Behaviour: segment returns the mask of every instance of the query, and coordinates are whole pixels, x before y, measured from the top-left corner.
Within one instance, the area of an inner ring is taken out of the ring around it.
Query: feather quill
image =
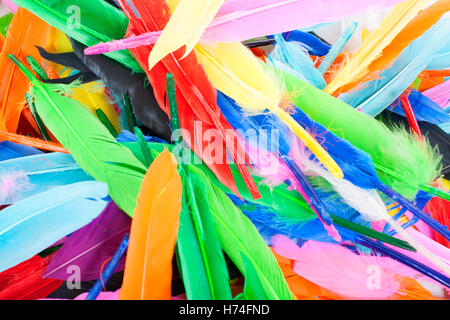
[[[136,202],[136,197],[145,172],[144,166],[124,147],[117,142],[108,130],[95,116],[74,100],[53,91],[51,85],[42,83],[35,78],[33,74],[26,69],[24,65],[16,60],[21,71],[25,73],[33,85],[32,94],[38,113],[48,128],[55,136],[71,153],[81,168],[96,179],[107,183],[109,188],[109,194],[119,207],[132,217]],[[67,88],[59,84],[57,88]]]
[[[344,5],[341,1],[270,0],[248,0],[244,2],[240,0],[228,0],[221,7],[216,16],[208,26],[202,36],[200,42],[207,45],[212,45],[222,42],[237,42],[269,35],[282,33],[325,22],[336,21],[365,11],[373,2],[369,0],[359,1],[352,1]],[[161,33],[161,28],[138,36],[134,36],[124,40],[115,41],[110,44],[100,44],[94,48],[88,50],[88,54],[92,54],[128,48],[135,48],[139,46],[152,44],[156,42]],[[385,8],[400,2],[399,0],[378,1],[378,6]]]
[[[107,196],[107,186],[103,182],[87,181],[56,188],[27,198],[4,209],[0,212],[0,251],[3,258],[0,263],[0,271],[10,268],[40,252],[68,234],[84,226],[101,213],[107,203],[101,199]],[[74,205],[77,209],[74,213]]]
[[[120,300],[146,300],[153,299],[162,300],[171,298],[172,261],[179,223],[179,217],[181,209],[182,189],[181,179],[177,171],[177,162],[171,153],[165,149],[153,162],[143,180],[132,224],[128,251],[126,261],[123,285],[119,296]]]
[[[359,50],[354,53],[350,59],[338,72],[334,78],[327,86],[324,90],[328,93],[336,95],[348,90],[356,85],[369,74],[369,65],[381,56],[383,51],[416,15],[421,10],[428,4],[429,0],[409,0],[398,4],[392,9],[388,15],[382,22],[377,29],[372,32],[363,42]]]

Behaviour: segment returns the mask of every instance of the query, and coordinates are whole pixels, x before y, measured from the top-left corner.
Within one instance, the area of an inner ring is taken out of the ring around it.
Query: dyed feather
[[[166,149],[153,162],[144,178],[138,197],[137,205],[132,223],[129,246],[126,261],[123,285],[119,296],[120,300],[144,300],[155,299],[162,300],[171,298],[172,261],[179,223],[179,217],[181,209],[182,188],[181,179],[177,171],[177,164],[175,159]]]
[[[276,60],[280,61],[285,64],[288,65],[298,73],[303,75],[303,76],[308,82],[316,87],[316,88],[323,89],[326,85],[325,81],[322,75],[314,66],[313,62],[309,56],[306,52],[301,46],[291,42],[286,42],[281,35],[275,35],[276,44],[272,52],[271,57]]]
[[[21,113],[25,105],[25,94],[29,87],[29,82],[26,77],[22,73],[18,71],[16,65],[8,59],[8,54],[15,54],[20,60],[25,60],[26,56],[39,57],[38,52],[34,46],[35,45],[45,46],[51,27],[33,14],[23,8],[19,8],[18,12],[14,16],[8,31],[4,45],[0,54],[0,70],[2,70],[0,77],[0,130],[15,133],[18,126]]]
[[[200,40],[203,44],[211,45],[222,42],[236,42],[294,30],[324,22],[335,21],[365,11],[373,3],[369,0],[359,1],[353,1],[344,5],[339,1],[327,1],[281,0],[255,0],[242,2],[241,0],[228,0],[224,4],[203,34]],[[161,33],[162,28],[138,36],[108,44],[101,44],[89,50],[87,54],[92,54],[128,48],[135,48],[139,46],[152,44],[156,42]],[[388,7],[399,2],[399,0],[387,0],[377,4],[381,7]]]
[[[407,198],[412,199],[416,193],[418,188],[431,182],[438,176],[440,169],[440,158],[427,143],[423,145],[427,149],[425,153],[422,146],[418,145],[414,137],[403,130],[390,130],[380,122],[352,108],[348,105],[288,74],[283,73],[287,90],[292,93],[292,102],[304,111],[315,121],[321,124],[331,132],[345,139],[371,156],[376,167],[380,180]],[[322,105],[328,105],[326,109],[316,107],[318,103]]]
[[[186,46],[185,50],[184,57],[190,53],[196,45],[207,26],[208,26],[225,0],[180,0],[178,5],[171,8],[173,13],[157,41],[149,56],[148,63],[149,71],[157,63],[168,54],[175,51],[181,47]]]
[[[169,72],[173,74],[177,87],[177,102],[183,138],[193,151],[201,156],[204,162],[210,167],[223,183],[235,192],[237,191],[226,157],[228,151],[231,155],[252,194],[256,198],[260,197],[258,190],[246,166],[247,158],[236,140],[234,131],[226,129],[232,129],[220,113],[216,103],[216,93],[203,70],[198,63],[194,53],[191,53],[180,61],[181,54],[179,50],[160,61],[151,71],[147,71],[147,75],[154,88],[156,98],[160,106],[168,114],[170,113],[166,104],[166,80],[165,75]],[[163,28],[169,19],[170,11],[167,5],[163,0],[151,5],[140,0],[134,0],[133,4],[141,15],[141,19],[137,19],[128,3],[120,1],[121,7],[126,13],[130,20],[128,34],[140,34],[146,31]],[[146,67],[150,46],[131,50],[139,62]],[[212,146],[212,139],[208,141],[201,133],[211,129],[216,133],[216,145]],[[203,126],[202,130],[198,130],[199,125]],[[211,153],[215,152],[215,156]]]
[[[434,57],[436,53],[442,48],[443,43],[440,39],[442,32],[448,28],[450,23],[450,19],[443,18],[419,38],[412,42],[401,54],[390,67],[382,72],[379,79],[368,82],[366,87],[360,90],[343,95],[340,99],[370,115],[375,116],[392,103],[403,91],[409,87],[419,74]]]
[[[287,41],[294,41],[299,43],[308,50],[308,54],[315,56],[323,56],[327,55],[330,49],[330,45],[324,42],[317,37],[310,33],[297,30],[293,30],[289,35]]]
[[[309,241],[303,244],[301,248],[284,236],[274,236],[273,243],[274,251],[284,257],[294,260],[293,271],[323,288],[337,294],[339,299],[366,299],[364,300],[396,299],[400,296],[409,293],[410,280],[395,273],[405,268],[394,270],[384,268],[392,264],[388,258],[358,255],[345,248],[338,245]],[[415,296],[432,298],[429,292],[417,284]],[[378,271],[378,281],[373,281],[369,275]]]
[[[14,203],[25,198],[56,187],[83,181],[92,180],[94,179],[88,175],[80,168],[71,155],[60,153],[47,153],[43,154],[32,155],[0,162],[0,179],[3,183],[2,190],[4,190],[4,197],[0,197],[0,205],[9,204]],[[5,188],[8,180],[10,184],[9,188]],[[25,186],[20,184],[25,182]]]
[[[285,123],[311,150],[332,174],[338,178],[342,177],[342,172],[331,157],[327,153],[308,133],[291,118],[289,114],[280,107],[282,99],[282,93],[250,51],[241,44],[237,43],[224,44],[220,43],[213,48],[197,47],[196,51],[210,78],[218,89],[232,98],[246,109],[254,113],[263,113],[267,108]]]
[[[135,116],[150,130],[152,134],[166,140],[170,140],[171,131],[169,125],[169,120],[167,116],[159,107],[155,98],[152,88],[148,83],[144,74],[133,73],[133,72],[119,63],[103,55],[89,56],[84,55],[83,51],[85,46],[73,39],[70,39],[73,49],[73,53],[50,54],[40,50],[41,55],[45,58],[68,67],[83,71],[91,71],[96,77],[100,78],[111,91],[120,96],[128,93]]]
[[[136,196],[143,178],[144,167],[128,150],[117,142],[104,125],[92,114],[76,101],[53,91],[52,85],[39,82],[23,65],[19,65],[21,69],[33,83],[32,94],[38,113],[48,128],[55,136],[71,153],[81,168],[97,180],[107,182],[109,189],[109,194],[119,207],[125,211],[128,215],[132,216],[136,203]],[[57,85],[58,89],[68,88],[61,85]]]
[[[1,141],[0,144],[0,161],[2,161],[19,158],[21,157],[33,155],[42,153],[43,152],[39,150],[34,148],[19,144],[13,143],[9,141]]]
[[[427,90],[421,93],[427,97],[432,100],[443,108],[450,106],[450,81],[448,80],[443,83]]]
[[[101,214],[84,227],[71,234],[54,256],[43,274],[43,278],[66,280],[72,275],[70,266],[77,265],[80,269],[80,281],[86,281],[98,279],[100,277],[102,265],[113,256],[124,235],[130,231],[131,219],[111,201],[110,201]],[[123,258],[115,270],[118,272],[124,270],[125,261]]]
[[[46,267],[53,257],[53,255],[50,255],[43,258],[37,255],[11,268],[0,273],[0,299],[5,300],[35,300],[44,298],[53,292],[63,284],[63,281],[51,279],[42,279],[42,275],[44,272]]]
[[[338,72],[334,78],[327,86],[324,90],[328,93],[336,95],[348,90],[356,85],[370,73],[370,65],[383,54],[383,51],[416,15],[421,10],[428,4],[429,0],[409,0],[396,5],[382,22],[376,30],[375,30],[363,41],[359,50],[354,53],[350,59]]]
[[[85,1],[80,0],[14,0],[19,6],[25,8],[44,20],[49,24],[65,33],[70,37],[73,38],[87,46],[94,45],[101,41],[109,41],[122,38],[125,34],[128,22],[125,15],[119,10],[104,1],[100,0]],[[121,51],[105,55],[119,62],[136,72],[142,72],[142,70],[137,62],[131,55],[129,51]],[[78,14],[80,19],[76,19]],[[100,15],[103,18],[99,19]]]
[[[45,249],[66,235],[82,227],[99,215],[106,205],[106,202],[100,199],[107,196],[107,186],[100,182],[89,181],[69,185],[57,188],[29,197],[6,208],[0,212],[0,251],[3,257],[0,263],[0,272],[30,258],[34,255]],[[75,214],[74,209],[75,204],[77,209]]]
[[[347,27],[338,39],[333,45],[330,50],[320,64],[318,69],[322,74],[326,74],[325,73],[335,60],[340,53],[341,53],[345,46],[353,35],[358,25],[355,21]],[[320,88],[323,89],[324,87]]]

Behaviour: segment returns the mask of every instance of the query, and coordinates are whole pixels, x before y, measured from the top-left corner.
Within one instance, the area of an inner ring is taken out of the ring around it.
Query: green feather
[[[6,37],[7,32],[11,21],[13,17],[13,15],[12,13],[8,13],[0,17],[0,34],[4,37]]]
[[[47,127],[57,139],[72,155],[81,168],[97,180],[108,184],[109,194],[116,204],[131,217],[133,216],[137,197],[145,172],[145,168],[139,160],[135,158],[128,148],[118,143],[104,125],[85,107],[76,101],[55,91],[54,88],[67,89],[65,85],[54,86],[42,83],[19,61],[15,57],[10,57],[30,80],[33,86],[29,95],[33,97],[37,112]]]
[[[371,117],[360,112],[343,102],[285,72],[281,72],[287,90],[293,103],[305,112],[314,120],[326,127],[332,132],[348,141],[370,155],[376,166],[377,172],[381,181],[409,199],[413,199],[418,190],[422,186],[432,182],[439,175],[441,158],[436,151],[426,141],[422,146],[413,135],[401,128],[392,131],[382,123]],[[395,175],[387,173],[392,171]]]
[[[122,39],[125,35],[129,21],[123,12],[104,1],[100,0],[13,0],[17,5],[30,11],[54,27],[87,46],[92,46],[100,42],[111,41],[117,39]],[[141,67],[128,50],[122,50],[104,54],[123,64],[136,72],[143,72]]]

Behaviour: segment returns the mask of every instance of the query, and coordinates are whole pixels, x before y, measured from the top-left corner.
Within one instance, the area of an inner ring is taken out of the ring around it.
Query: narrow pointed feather
[[[172,10],[173,13],[157,41],[149,56],[148,64],[148,68],[152,70],[152,67],[169,53],[175,51],[181,47],[186,46],[184,57],[192,51],[206,28],[212,20],[225,0],[181,0],[178,6]]]
[[[63,237],[82,227],[99,215],[107,203],[101,199],[107,196],[107,187],[105,183],[91,181],[73,184],[53,189],[27,198],[4,209],[0,213],[0,251],[3,258],[0,263],[0,272],[30,258],[48,247]]]
[[[201,157],[216,174],[220,180],[236,192],[237,190],[226,162],[220,161],[207,161],[212,157],[211,150],[216,149],[216,154],[220,153],[223,157],[229,152],[232,158],[237,165],[248,187],[256,199],[260,196],[256,186],[245,164],[248,160],[237,140],[234,132],[221,113],[216,103],[216,91],[209,81],[204,71],[198,63],[195,54],[192,52],[182,59],[180,50],[170,54],[159,63],[150,71],[146,71],[149,81],[153,85],[156,99],[161,107],[167,114],[171,114],[166,105],[166,75],[169,71],[173,75],[177,88],[177,101],[181,125],[181,129],[188,129],[183,131],[183,137],[193,151],[202,156]],[[128,34],[139,34],[146,31],[159,29],[165,26],[170,17],[170,11],[165,1],[159,1],[151,5],[140,0],[134,0],[133,3],[142,18],[137,20],[132,10],[126,2],[120,1],[121,7],[126,13],[130,20]],[[147,64],[147,57],[152,47],[143,47],[131,50],[143,67]],[[203,139],[202,130],[194,130],[198,125],[202,125],[203,133],[208,129],[215,129],[217,144],[214,148],[211,140]]]
[[[132,216],[136,203],[136,199],[144,174],[145,169],[141,162],[134,157],[131,152],[117,142],[105,126],[91,113],[76,101],[53,91],[51,85],[41,83],[21,64],[21,70],[26,73],[33,84],[32,93],[37,111],[47,127],[55,136],[70,152],[79,165],[89,174],[93,176],[96,180],[106,182],[109,188],[109,194],[119,207],[125,211],[128,215]],[[59,88],[68,88],[63,86],[59,84]]]
[[[409,0],[396,5],[378,27],[364,40],[359,49],[355,52],[347,63],[339,70],[334,78],[325,89],[325,92],[332,94],[338,94],[351,88],[358,84],[360,80],[364,78],[369,72],[369,67],[372,62],[379,58],[383,51],[403,29],[417,14],[421,10],[428,4],[429,0]]]
[[[9,204],[13,203],[40,192],[43,192],[52,188],[82,181],[93,180],[93,178],[84,172],[75,161],[71,155],[60,153],[48,153],[34,155],[3,161],[0,162],[0,179],[5,187],[7,179],[11,184],[8,189],[7,196],[3,198],[0,197],[0,205]],[[21,182],[26,184],[21,187]]]
[[[102,267],[105,261],[112,258],[124,235],[130,231],[131,219],[111,201],[110,201],[101,214],[84,227],[76,231],[67,238],[63,245],[56,253],[43,274],[44,278],[67,280],[72,274],[69,267],[72,265],[76,265],[80,267],[80,281],[88,281],[100,278]],[[125,263],[125,259],[122,260],[114,271],[118,272],[123,270]]]
[[[45,46],[51,27],[45,22],[27,10],[20,8],[14,17],[9,28],[4,45],[0,54],[0,70],[2,70],[0,77],[0,130],[14,133],[17,129],[21,113],[25,105],[25,95],[29,86],[29,82],[27,79],[8,58],[8,54],[15,54],[20,60],[25,60],[26,56],[39,57],[38,52],[34,45]]]
[[[267,108],[283,121],[311,150],[332,174],[338,178],[342,176],[342,172],[335,162],[319,144],[280,107],[283,97],[282,91],[270,77],[251,52],[240,43],[232,43],[226,44],[220,43],[213,48],[197,47],[196,51],[211,80],[218,89],[235,100],[250,112],[257,113],[263,113]]]
[[[79,0],[14,0],[14,2],[20,6],[29,10],[49,24],[67,34],[67,35],[88,46],[94,45],[101,41],[109,41],[122,38],[125,34],[128,22],[125,15],[121,11],[102,0],[85,1]],[[142,72],[140,66],[128,51],[121,51],[106,55],[120,62],[129,68],[136,72]]]
[[[228,300],[232,298],[229,282],[229,277],[227,267],[220,242],[219,241],[213,217],[210,212],[210,208],[218,205],[214,198],[207,197],[206,195],[214,192],[212,185],[207,176],[200,172],[195,175],[190,174],[187,167],[187,173],[184,177],[186,204],[189,203],[189,206],[196,233],[196,237],[201,251],[212,299],[215,300]]]
[[[165,150],[154,160],[145,176],[138,196],[138,200],[132,223],[129,246],[126,261],[123,286],[119,296],[120,300],[149,300],[153,299],[162,300],[171,298],[172,261],[179,224],[179,217],[181,209],[182,187],[181,179],[177,171],[177,164],[175,159],[169,151]]]
[[[443,18],[425,33],[409,45],[394,62],[391,67],[381,72],[379,79],[373,80],[366,83],[364,88],[356,91],[347,93],[339,98],[370,115],[375,116],[397,99],[403,91],[407,89],[420,73],[434,57],[439,50],[443,47],[443,43],[440,38],[443,34],[450,24],[450,19]]]
[[[256,271],[262,287],[266,296],[270,299],[292,299],[292,295],[286,283],[274,257],[253,225],[231,201],[229,198],[213,185],[214,193],[207,193],[207,198],[217,198],[214,201],[217,205],[212,206],[210,210],[214,218],[217,232],[221,243],[224,250],[237,267],[244,275],[249,269],[245,267],[242,255],[246,257],[253,267],[252,271]]]
[[[237,42],[269,35],[282,33],[325,22],[336,21],[365,11],[374,3],[370,0],[345,2],[332,0],[311,1],[299,0],[253,0],[249,1],[231,0],[225,2],[213,20],[208,26],[200,39],[200,42],[209,45],[222,42]],[[115,42],[111,44],[101,44],[89,53],[97,53],[136,47],[155,43],[160,35],[163,27],[143,35]],[[378,7],[385,8],[400,2],[400,0],[378,1]]]

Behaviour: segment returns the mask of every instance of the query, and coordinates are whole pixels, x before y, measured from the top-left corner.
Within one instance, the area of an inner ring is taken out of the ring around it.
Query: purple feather
[[[107,262],[114,254],[122,240],[125,234],[130,232],[131,220],[124,212],[120,210],[114,202],[111,200],[101,214],[89,224],[73,233],[59,250],[51,261],[43,277],[56,279],[65,280],[74,275],[75,266],[79,267],[81,275],[80,281],[88,281],[96,279],[100,277],[102,265],[106,266]],[[124,270],[125,260],[123,257],[114,272],[118,272]]]

